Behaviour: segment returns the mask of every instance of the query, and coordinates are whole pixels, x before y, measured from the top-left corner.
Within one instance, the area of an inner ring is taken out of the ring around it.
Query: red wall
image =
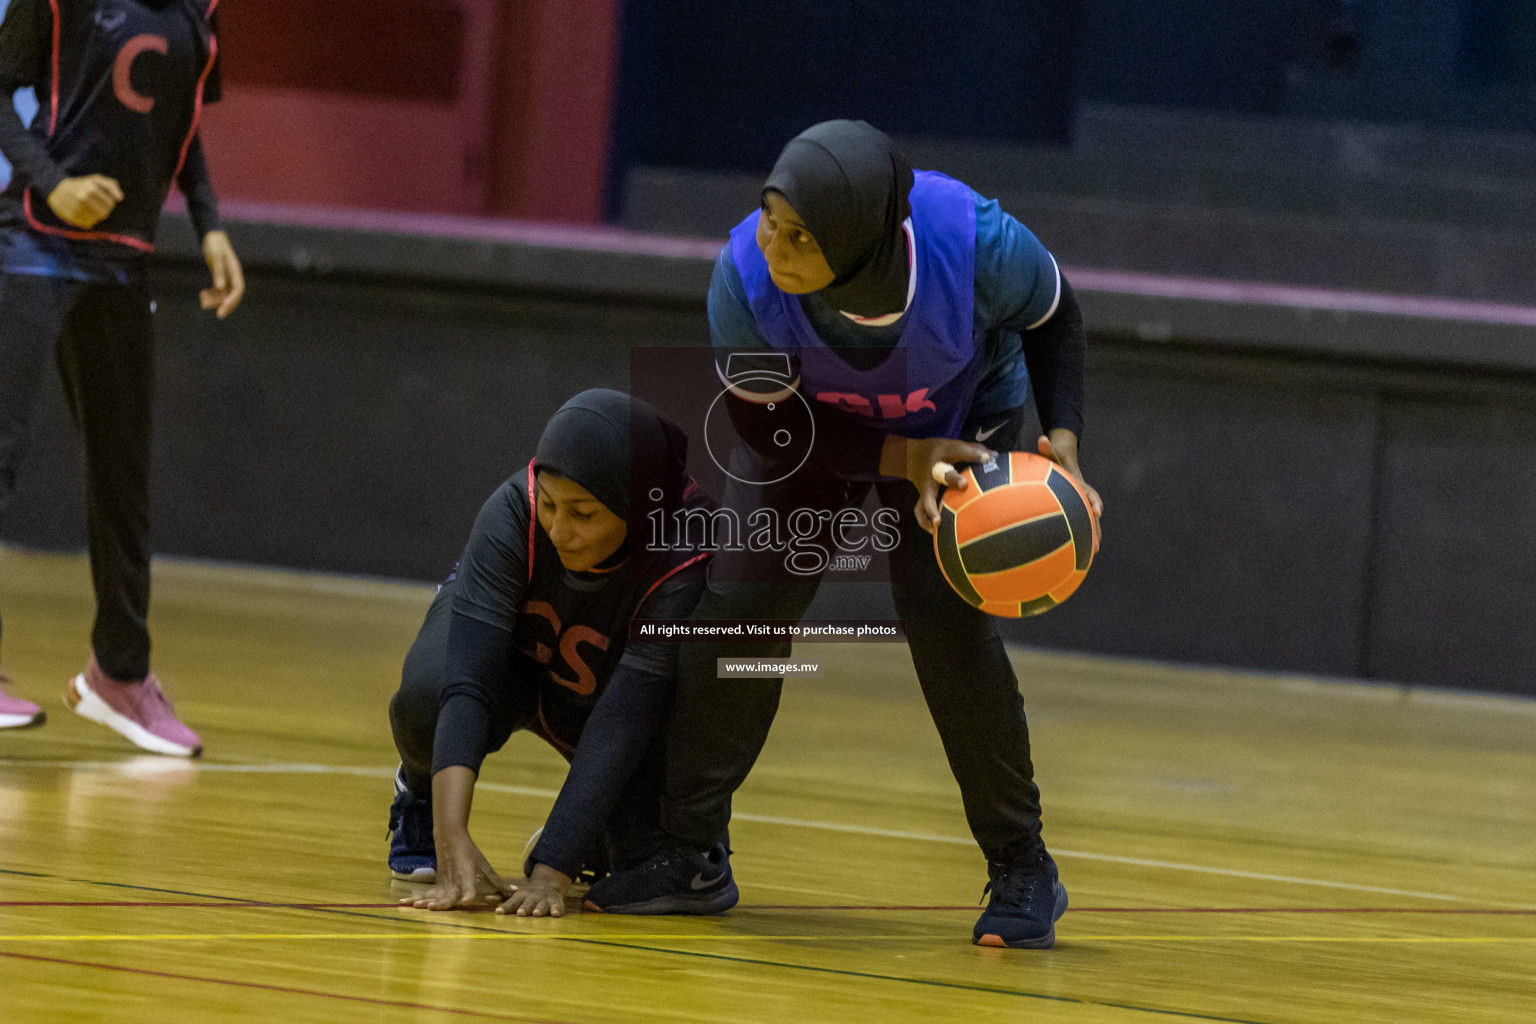
[[[272,202],[590,222],[600,220],[605,179],[619,0],[297,0],[226,0],[219,13],[224,99],[205,114],[203,134],[217,188],[224,197]]]

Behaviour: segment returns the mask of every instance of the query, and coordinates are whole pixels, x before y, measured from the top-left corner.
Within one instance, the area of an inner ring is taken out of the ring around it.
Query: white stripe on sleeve
[[[1055,280],[1055,291],[1053,300],[1047,312],[1038,320],[1025,329],[1032,330],[1048,321],[1055,313],[1059,305],[1061,294],[1061,275],[1053,255],[1047,251],[1047,255],[1051,258]]]

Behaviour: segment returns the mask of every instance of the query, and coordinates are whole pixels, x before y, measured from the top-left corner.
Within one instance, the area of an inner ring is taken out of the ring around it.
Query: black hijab
[[[801,217],[837,277],[822,293],[837,308],[860,316],[879,317],[905,309],[909,259],[902,224],[911,214],[909,195],[914,180],[913,169],[888,136],[863,121],[835,120],[816,124],[791,140],[783,150],[763,189],[779,191]]]
[[[688,441],[685,432],[648,403],[613,389],[590,389],[571,398],[549,420],[536,448],[535,467],[578,483],[617,516],[629,522],[631,535],[643,529],[644,517],[657,507],[669,513],[682,505],[691,480],[686,469]]]

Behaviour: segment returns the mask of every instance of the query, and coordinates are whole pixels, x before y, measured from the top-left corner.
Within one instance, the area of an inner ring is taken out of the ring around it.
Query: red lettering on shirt
[[[922,388],[906,396],[895,394],[881,394],[876,397],[881,419],[898,419],[927,410],[936,411],[935,403],[927,399],[929,388]],[[865,397],[854,393],[822,392],[815,395],[818,401],[838,406],[846,411],[873,418],[875,405]]]
[[[131,72],[134,61],[144,52],[151,51],[164,55],[168,54],[169,44],[165,38],[157,35],[141,34],[131,38],[120,50],[114,63],[113,78],[114,93],[123,105],[136,113],[149,114],[154,108],[156,100],[136,92],[131,83]]]
[[[586,644],[605,652],[609,647],[611,640],[591,627],[580,625],[564,630],[554,607],[548,602],[531,600],[524,603],[523,612],[548,622],[553,628],[553,643],[557,645],[560,656],[566,667],[574,673],[575,678],[568,678],[556,670],[553,664],[555,651],[553,647],[536,641],[532,657],[548,669],[550,677],[556,682],[582,696],[595,692],[597,681],[594,671],[587,665],[579,650],[579,645]]]

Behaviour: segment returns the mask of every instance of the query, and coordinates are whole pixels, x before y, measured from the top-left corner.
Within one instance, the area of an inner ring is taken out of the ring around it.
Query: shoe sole
[[[674,894],[629,904],[601,907],[590,900],[584,901],[584,906],[589,912],[622,915],[714,915],[726,913],[739,902],[739,892],[733,880],[727,887],[715,893],[683,896]]]
[[[392,878],[399,881],[429,884],[435,883],[436,873],[435,868],[421,868],[409,873],[401,872],[391,869],[390,873]]]
[[[1068,902],[1067,890],[1058,882],[1056,886],[1057,890],[1057,900],[1053,912],[1052,925],[1044,936],[1010,942],[995,934],[989,933],[973,938],[973,944],[983,946],[998,948],[1031,949],[1049,949],[1054,946],[1055,938],[1054,924],[1066,913]]]
[[[46,722],[46,713],[40,710],[34,715],[29,717],[20,715],[6,714],[0,714],[0,729],[25,729],[38,727]]]
[[[68,707],[79,716],[113,730],[140,748],[161,755],[186,758],[197,758],[202,752],[201,745],[190,748],[155,735],[137,723],[115,711],[91,689],[82,674],[71,679],[64,698]]]

